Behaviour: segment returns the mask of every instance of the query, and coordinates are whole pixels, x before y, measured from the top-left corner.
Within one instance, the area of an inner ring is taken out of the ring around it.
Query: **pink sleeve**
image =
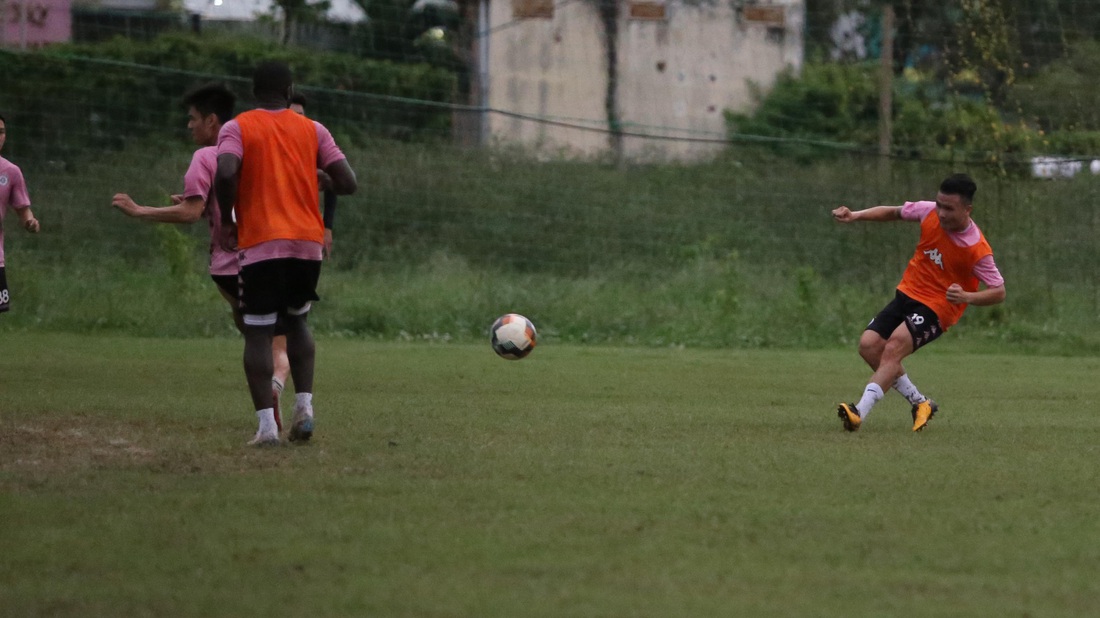
[[[318,168],[323,170],[329,165],[338,161],[346,158],[335,142],[329,130],[318,122],[314,121],[315,126],[317,130],[318,146]]]
[[[26,183],[21,171],[18,167],[12,166],[12,172],[10,180],[11,186],[9,195],[8,204],[13,208],[19,209],[27,207],[31,204],[27,190]],[[0,204],[0,209],[7,205]]]
[[[230,154],[234,155],[240,159],[243,159],[244,150],[240,127],[235,119],[224,124],[219,132],[217,144],[217,155],[226,154]]]
[[[11,202],[14,207],[18,208],[30,206],[31,202],[29,196],[26,183],[21,171],[18,173],[18,183],[13,189],[11,196]]]
[[[183,198],[200,197],[205,200],[210,196],[216,168],[217,147],[205,147],[195,151],[190,165],[184,177],[184,187]]]
[[[921,221],[937,207],[935,201],[918,201],[916,202],[906,202],[901,208],[900,215],[902,220],[913,221]]]
[[[992,255],[987,255],[979,260],[975,265],[973,271],[974,275],[989,288],[1004,286],[1004,280],[996,265]]]

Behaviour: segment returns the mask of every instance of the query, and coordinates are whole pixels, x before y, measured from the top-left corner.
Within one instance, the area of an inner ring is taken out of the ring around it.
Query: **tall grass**
[[[931,163],[897,162],[884,174],[876,161],[855,158],[799,166],[745,146],[708,165],[615,168],[568,161],[534,161],[518,153],[457,150],[448,146],[379,141],[367,150],[347,152],[360,177],[361,193],[339,201],[334,255],[326,267],[314,324],[321,332],[382,339],[435,337],[462,340],[480,336],[496,314],[517,310],[532,318],[546,336],[564,341],[731,347],[825,347],[851,344],[865,323],[889,298],[916,242],[917,226],[900,223],[838,226],[827,213],[839,203],[857,207],[933,198],[940,178],[953,171],[968,170],[980,183],[974,215],[992,244],[1008,287],[1008,303],[998,308],[971,308],[954,335],[991,347],[1071,353],[1100,349],[1092,324],[1100,306],[1100,291],[1089,268],[1097,259],[1099,177],[1050,182],[1006,176],[995,169]],[[226,309],[203,274],[207,237],[203,223],[176,232],[126,219],[108,205],[113,192],[129,191],[142,203],[164,203],[178,187],[190,153],[187,145],[138,143],[115,155],[25,168],[44,233],[38,237],[8,232],[8,274],[14,296],[13,311],[0,322],[1,329],[99,330],[157,336],[232,333]]]

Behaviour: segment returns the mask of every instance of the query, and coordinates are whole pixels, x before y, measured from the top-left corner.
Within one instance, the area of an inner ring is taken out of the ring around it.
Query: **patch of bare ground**
[[[44,417],[32,420],[24,419],[0,428],[0,487],[38,484],[48,478],[108,470],[129,470],[173,474],[229,474],[254,472],[257,468],[268,469],[292,465],[286,455],[302,449],[284,446],[261,449],[246,446],[247,434],[238,435],[229,429],[211,433],[196,432],[194,428],[160,427],[148,421],[125,421],[78,416],[74,417]]]

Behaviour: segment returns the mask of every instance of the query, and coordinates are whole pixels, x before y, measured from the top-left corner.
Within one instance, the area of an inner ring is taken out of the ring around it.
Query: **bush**
[[[750,114],[726,113],[733,140],[744,139],[745,135],[779,138],[774,147],[782,153],[808,159],[823,156],[838,148],[876,152],[878,142],[878,64],[807,63],[799,77],[790,72],[781,75],[769,93],[756,90],[758,108]],[[1025,157],[1042,145],[1041,134],[1022,123],[1006,121],[999,110],[980,97],[966,96],[945,90],[942,85],[913,70],[895,80],[893,96],[893,149],[895,155],[909,158],[1000,162]]]
[[[1095,79],[1100,72],[1100,42],[1088,41],[1074,46],[1066,58],[1054,62],[1035,75],[1022,80],[1010,90],[1009,97],[1015,103],[1022,118],[1047,131],[1073,130],[1100,131],[1100,110],[1096,103],[1100,98],[1100,83]]]
[[[808,156],[821,150],[797,141],[825,140],[846,145],[862,146],[877,143],[877,90],[873,67],[866,65],[824,63],[807,65],[799,76],[789,69],[780,75],[771,91],[766,93],[756,85],[751,86],[759,107],[751,114],[725,112],[735,140],[739,134],[781,139],[775,143],[778,151],[801,156]]]
[[[363,143],[367,135],[406,138],[447,135],[451,114],[444,104],[451,102],[455,79],[453,73],[423,64],[402,64],[385,61],[365,60],[346,54],[302,50],[257,39],[199,37],[189,34],[167,34],[148,42],[117,38],[103,43],[58,45],[32,54],[0,53],[0,81],[19,84],[19,89],[0,89],[0,107],[28,138],[12,145],[21,157],[69,159],[88,148],[121,148],[126,142],[139,137],[182,135],[184,126],[180,100],[185,91],[204,81],[223,80],[240,95],[239,109],[248,108],[252,67],[264,60],[284,60],[294,69],[296,81],[310,97],[310,114],[319,117],[345,143]]]
[[[1094,156],[1100,155],[1100,130],[1084,131],[1067,130],[1053,132],[1047,135],[1043,141],[1044,151],[1060,155],[1079,156],[1083,155]]]

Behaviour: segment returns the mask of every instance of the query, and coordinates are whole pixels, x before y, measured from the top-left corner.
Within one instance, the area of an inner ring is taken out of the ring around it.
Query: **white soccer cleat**
[[[279,446],[280,442],[278,433],[266,433],[258,430],[253,439],[246,443],[250,446],[261,447]]]
[[[288,436],[289,441],[294,442],[308,442],[312,436],[314,420],[311,409],[296,408],[292,424]]]

